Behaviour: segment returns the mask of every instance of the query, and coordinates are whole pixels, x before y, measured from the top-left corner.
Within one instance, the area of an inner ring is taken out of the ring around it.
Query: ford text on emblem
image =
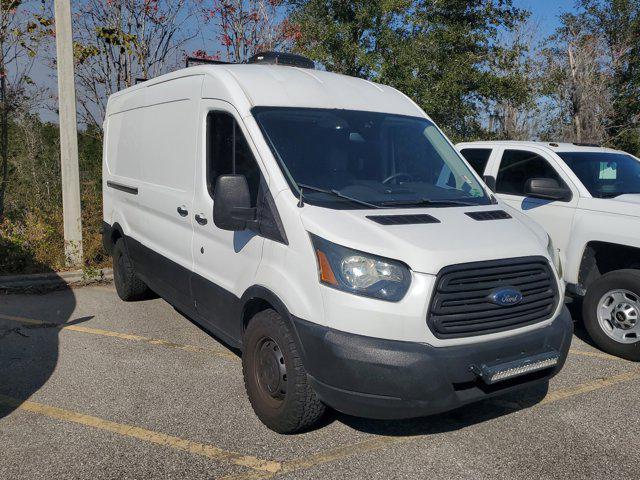
[[[523,296],[521,292],[515,289],[506,287],[499,289],[495,290],[490,294],[489,298],[491,302],[497,305],[504,306],[511,306],[519,304],[523,300]]]

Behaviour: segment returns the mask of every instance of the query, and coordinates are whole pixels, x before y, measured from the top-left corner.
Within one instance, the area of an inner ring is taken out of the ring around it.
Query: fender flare
[[[126,237],[122,228],[119,223],[116,222],[113,226],[103,221],[102,232],[102,239],[103,247],[108,254],[111,255],[113,250],[114,243],[114,238],[116,235],[121,238],[125,238]]]
[[[258,285],[253,285],[246,290],[242,296],[240,302],[241,306],[240,313],[241,331],[243,335],[246,326],[245,317],[247,313],[247,307],[251,301],[260,300],[265,302],[272,306],[283,319],[291,331],[297,346],[302,355],[303,360],[306,359],[304,345],[302,342],[295,324],[295,318],[290,312],[282,300],[274,293],[266,287]]]

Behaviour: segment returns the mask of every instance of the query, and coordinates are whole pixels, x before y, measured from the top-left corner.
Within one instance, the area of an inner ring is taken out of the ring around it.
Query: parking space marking
[[[282,462],[281,469],[277,472],[249,472],[230,475],[218,478],[218,480],[252,480],[272,478],[274,476],[311,468],[328,463],[351,457],[355,455],[378,450],[392,444],[405,442],[418,437],[412,436],[398,436],[396,437],[378,437],[353,444],[335,448],[313,455],[293,460]]]
[[[577,395],[586,393],[634,380],[640,379],[640,370],[636,369],[631,371],[607,377],[600,378],[589,382],[584,383],[575,387],[570,387],[550,392],[536,406],[540,405],[540,406],[566,399]]]
[[[166,340],[149,338],[143,336],[93,328],[77,325],[61,324],[22,317],[0,314],[0,320],[6,320],[33,326],[38,327],[46,327],[101,336],[117,338],[123,340],[138,342],[162,347],[182,350],[195,353],[206,353],[237,361],[240,358],[231,351],[224,351],[220,349],[209,348],[171,342]]]
[[[218,480],[251,480],[271,478],[281,474],[307,469],[360,454],[384,448],[389,445],[425,438],[425,434],[416,436],[380,437],[351,445],[340,447],[318,454],[294,460],[282,462],[280,470],[276,472],[250,472],[222,477]],[[530,408],[535,408],[570,398],[577,395],[586,393],[634,380],[640,379],[640,369],[584,383],[577,386],[550,392],[538,403]],[[523,408],[514,402],[506,402],[498,400],[489,400],[495,405],[510,409],[519,410]]]
[[[213,445],[201,443],[130,425],[118,423],[100,418],[35,402],[31,401],[22,401],[6,396],[0,395],[0,404],[23,411],[39,414],[54,419],[71,422],[133,438],[146,442],[165,446],[170,448],[205,457],[212,460],[231,463],[236,465],[271,474],[277,473],[281,468],[281,462],[266,460],[255,457],[221,449]]]

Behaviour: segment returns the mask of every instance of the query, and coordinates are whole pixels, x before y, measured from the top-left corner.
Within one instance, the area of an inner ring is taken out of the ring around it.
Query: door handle
[[[182,217],[186,217],[188,215],[188,211],[186,207],[184,206],[181,206],[177,207],[177,209],[178,214]]]
[[[203,214],[196,214],[195,217],[196,222],[201,225],[206,225],[208,222],[206,218]]]

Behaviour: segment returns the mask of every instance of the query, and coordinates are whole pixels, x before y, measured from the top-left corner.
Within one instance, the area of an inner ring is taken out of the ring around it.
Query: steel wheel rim
[[[287,391],[287,375],[286,364],[283,353],[276,341],[269,337],[264,337],[256,344],[255,353],[255,364],[254,369],[256,382],[262,397],[270,404],[275,407],[280,406],[284,401]]]
[[[619,343],[626,344],[632,344],[640,341],[640,296],[630,291],[623,289],[616,289],[610,291],[603,295],[598,303],[597,312],[598,322],[600,327],[607,336]]]

